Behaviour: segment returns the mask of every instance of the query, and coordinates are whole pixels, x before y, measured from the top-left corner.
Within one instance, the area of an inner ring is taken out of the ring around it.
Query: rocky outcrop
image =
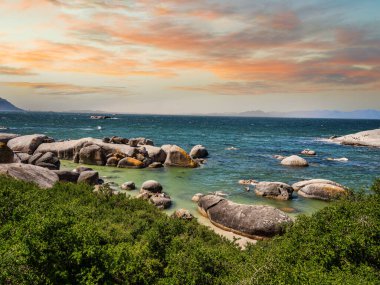
[[[348,190],[343,186],[338,183],[329,180],[319,179],[315,179],[311,180],[303,181],[293,184],[293,188],[298,191],[298,195],[307,198],[311,198],[321,200],[329,201],[335,199],[340,198],[349,194]]]
[[[380,146],[380,129],[376,129],[372,130],[364,131],[339,137],[334,137],[330,139],[332,142],[336,142],[345,145],[362,146],[375,147],[379,148]]]
[[[94,165],[98,165],[102,166],[106,164],[106,156],[104,150],[99,146],[95,144],[91,144],[91,145],[81,148],[79,152],[79,163],[83,164]]]
[[[209,155],[207,149],[202,145],[197,145],[193,147],[190,152],[190,157],[194,159],[206,158]]]
[[[0,164],[0,174],[8,175],[16,179],[34,183],[38,185],[39,187],[44,188],[52,188],[55,183],[59,181],[59,178],[57,174],[50,170],[45,168],[33,165],[18,163],[14,163],[10,164]]]
[[[48,136],[38,134],[32,135],[21,136],[14,138],[8,141],[7,146],[15,152],[21,152],[31,154],[33,154],[38,147],[46,140],[50,138],[46,137]]]
[[[4,143],[7,144],[9,140],[13,139],[20,136],[21,135],[16,134],[4,133],[0,133],[0,143]]]
[[[292,198],[293,189],[290,185],[280,182],[260,182],[255,186],[255,191],[256,195],[271,198],[282,200],[288,200]]]
[[[144,182],[140,190],[140,194],[137,197],[137,198],[146,200],[160,209],[166,209],[170,207],[172,202],[170,196],[167,194],[162,192],[163,188],[161,184],[158,182],[153,180],[149,180],[149,181]]]
[[[227,200],[221,197],[213,195],[205,195],[198,201],[198,208],[202,214],[209,218],[213,224],[221,228],[250,238],[261,239],[275,236],[284,232],[284,225],[292,222],[291,218],[283,212],[273,207],[257,205],[248,205],[238,204]]]
[[[13,163],[14,161],[14,154],[12,150],[8,147],[6,143],[0,142],[0,164],[3,163]]]
[[[302,167],[306,167],[309,165],[307,161],[304,159],[296,155],[292,155],[292,156],[287,157],[282,160],[281,163],[283,165],[287,166]]]
[[[199,166],[199,164],[195,161],[187,154],[185,150],[184,150],[178,146],[174,145],[172,145],[169,149],[168,147],[166,151],[167,153],[167,157],[165,161],[165,166],[185,167],[190,168],[194,168]]]

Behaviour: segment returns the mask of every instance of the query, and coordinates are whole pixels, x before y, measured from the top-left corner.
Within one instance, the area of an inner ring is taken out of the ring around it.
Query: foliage
[[[51,190],[42,190],[33,185],[0,176],[0,284],[318,284],[379,284],[380,250],[380,207],[379,195],[359,195],[352,198],[334,203],[310,217],[301,216],[285,235],[266,242],[260,242],[243,251],[195,221],[183,221],[169,217],[144,201],[133,199],[120,195],[111,195],[107,189],[95,194],[88,185],[58,184]]]

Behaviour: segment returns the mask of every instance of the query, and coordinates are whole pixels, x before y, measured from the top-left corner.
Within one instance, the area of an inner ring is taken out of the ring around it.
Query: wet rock
[[[260,182],[255,186],[255,191],[256,195],[271,198],[282,200],[288,200],[292,198],[293,188],[289,185],[284,183],[278,182]]]
[[[252,238],[261,239],[275,236],[275,235],[284,233],[284,225],[292,222],[291,218],[283,212],[273,207],[258,205],[248,205],[238,204],[217,196],[211,195],[206,195],[201,198],[198,203],[198,208],[202,214],[209,218],[213,224],[225,230],[228,230],[238,234]]]
[[[281,161],[281,164],[287,166],[301,167],[305,167],[309,166],[308,162],[304,159],[296,155],[292,155],[292,156],[287,157]]]
[[[190,157],[192,157],[194,159],[202,158],[206,158],[209,154],[207,149],[202,145],[197,145],[193,147],[190,152]]]
[[[7,146],[15,152],[21,152],[31,154],[33,154],[38,147],[43,143],[45,139],[48,139],[48,137],[44,135],[36,134],[35,135],[31,135],[21,136],[14,138],[8,141]]]
[[[150,168],[162,168],[163,166],[163,164],[159,162],[154,162],[150,164],[149,167]]]
[[[306,150],[301,151],[301,154],[310,156],[314,156],[316,155],[316,151],[308,149],[304,149]]]
[[[0,174],[5,174],[10,176],[16,179],[34,183],[38,185],[39,187],[44,188],[52,188],[59,179],[57,174],[52,171],[48,169],[33,165],[18,163],[13,163],[11,164],[0,164]]]
[[[352,134],[347,135],[340,137],[336,137],[331,139],[333,142],[337,142],[344,145],[361,146],[376,147],[380,147],[380,129],[376,129],[372,130],[369,130]]]
[[[124,190],[135,190],[136,188],[135,183],[131,181],[127,181],[129,182],[126,182],[121,185],[121,189]]]

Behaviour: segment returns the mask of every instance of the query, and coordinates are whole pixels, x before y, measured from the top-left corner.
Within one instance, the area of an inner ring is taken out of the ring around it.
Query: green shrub
[[[89,185],[59,184],[49,190],[42,190],[33,185],[0,176],[0,284],[379,284],[380,250],[380,195],[355,195],[351,198],[333,203],[310,217],[300,216],[284,236],[250,246],[243,252],[234,245],[195,221],[188,222],[171,218],[144,201],[121,196],[111,196],[106,191],[95,195]],[[379,186],[378,179],[371,189],[376,193]]]

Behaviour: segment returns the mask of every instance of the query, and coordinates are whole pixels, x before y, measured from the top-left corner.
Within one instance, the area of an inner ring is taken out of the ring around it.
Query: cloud
[[[32,72],[28,69],[24,68],[17,68],[13,67],[5,66],[0,65],[0,75],[7,75],[24,76],[34,75],[36,74]]]
[[[105,86],[99,87],[81,86],[72,84],[40,82],[0,82],[1,86],[17,88],[24,88],[32,90],[34,93],[42,95],[61,96],[79,95],[96,94],[103,93],[111,95],[118,94],[128,94],[128,92],[125,88],[115,87],[109,87]]]

